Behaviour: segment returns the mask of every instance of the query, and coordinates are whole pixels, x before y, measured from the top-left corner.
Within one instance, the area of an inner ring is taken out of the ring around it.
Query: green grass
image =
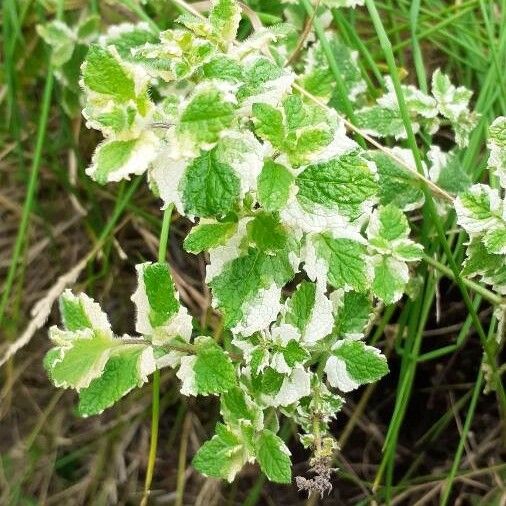
[[[433,487],[439,488],[428,504],[453,504],[457,497],[472,498],[482,505],[505,489],[506,467],[498,459],[498,449],[505,441],[502,433],[496,434],[496,447],[482,454],[479,447],[487,432],[506,422],[506,399],[498,356],[500,349],[493,337],[497,322],[490,315],[490,305],[500,302],[500,297],[460,274],[466,237],[456,231],[455,219],[441,220],[430,189],[424,188],[426,203],[416,222],[417,234],[425,249],[425,260],[417,270],[424,280],[419,297],[385,309],[368,338],[388,351],[393,373],[382,384],[369,386],[352,399],[349,412],[339,414],[335,435],[353,472],[342,465],[335,484],[351,504],[392,503],[405,499],[412,505]],[[94,255],[78,282],[99,297],[112,290],[124,303],[133,263],[139,259],[168,258],[198,309],[209,300],[199,281],[203,263],[190,263],[175,252],[189,225],[174,216],[169,243],[170,210],[161,215],[140,178],[120,186],[97,187],[83,172],[97,138],[74,118],[65,118],[59,105],[61,87],[53,76],[48,54],[35,32],[35,23],[55,16],[69,20],[77,17],[80,9],[88,8],[102,16],[104,25],[127,19],[142,19],[157,29],[171,24],[182,7],[154,2],[143,6],[134,0],[110,7],[106,2],[20,2],[4,0],[2,7],[2,40],[0,153],[13,142],[14,149],[0,161],[1,197],[16,205],[14,214],[4,213],[18,224],[4,247],[0,307],[1,346],[16,339],[30,321],[30,309],[62,274],[93,249]],[[4,380],[0,395],[2,427],[21,419],[18,441],[2,432],[7,448],[0,458],[0,502],[23,505],[40,496],[57,502],[66,489],[75,485],[85,504],[107,504],[107,484],[116,483],[120,499],[138,502],[152,490],[152,498],[176,491],[179,503],[195,501],[205,482],[186,474],[196,441],[205,439],[215,420],[216,407],[213,403],[201,408],[179,399],[171,374],[154,375],[152,392],[141,392],[104,417],[104,431],[96,421],[69,423],[61,420],[74,420],[69,395],[56,396],[40,367],[41,353],[46,349],[44,329],[33,338],[33,342],[0,370]],[[407,81],[427,90],[432,72],[439,66],[451,74],[453,80],[474,90],[474,107],[483,116],[459,162],[475,183],[483,178],[487,123],[497,116],[506,114],[506,29],[506,0],[449,2],[441,0],[366,0],[366,7],[354,10],[332,9],[332,23],[350,47],[358,51],[372,97],[382,94],[385,73],[392,78],[408,136],[405,146],[412,150],[418,171],[423,174],[424,146],[415,136],[400,84]],[[270,504],[268,497],[282,497],[280,504],[305,504],[297,492],[271,486],[254,470],[234,485],[221,485],[221,494],[232,504]],[[442,368],[458,383],[431,386],[431,394],[439,400],[432,422],[411,434],[414,408],[427,397],[419,387],[424,375],[437,375]],[[354,113],[322,23],[315,17],[312,25],[328,59],[347,118],[354,123]],[[446,339],[428,337],[427,331],[437,326],[436,309],[440,303],[444,309],[458,308],[458,329],[447,333]],[[54,226],[75,213],[67,196],[71,192],[88,211],[65,241],[53,236]],[[137,472],[128,476],[130,483],[120,483],[120,466],[108,461],[109,449],[127,455]],[[41,273],[42,259],[29,259],[29,251],[44,237],[49,236],[49,247],[42,252],[52,269]],[[251,1],[264,24],[276,23],[280,16],[269,11],[269,2]],[[483,396],[484,376],[480,367],[483,353],[485,364],[491,368],[497,392]],[[183,453],[179,436],[189,409],[203,422],[191,422]],[[72,184],[67,168],[67,152],[77,153],[77,182]],[[306,458],[287,427],[284,433],[300,464]],[[366,428],[370,422],[381,441],[371,439],[367,466],[360,460],[371,434]],[[310,19],[316,2],[301,0],[300,4]],[[483,483],[486,491],[465,483],[472,476]],[[102,462],[93,455],[103,446]],[[151,417],[151,452],[147,434]],[[455,362],[464,369],[452,375]],[[455,417],[463,417],[460,434]],[[28,391],[32,403],[21,401]],[[317,504],[318,497],[311,497],[308,504]],[[468,436],[473,432],[478,448]],[[128,260],[119,252],[125,247]],[[355,136],[365,146],[368,140]],[[444,448],[444,457],[434,450]]]

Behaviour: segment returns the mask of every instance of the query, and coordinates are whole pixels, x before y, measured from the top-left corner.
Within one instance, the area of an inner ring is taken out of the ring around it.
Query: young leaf
[[[228,239],[230,239],[237,230],[237,223],[231,222],[226,222],[202,223],[193,228],[188,236],[184,239],[184,246],[185,250],[193,254],[197,254],[226,243]]]
[[[178,336],[188,341],[192,331],[192,320],[186,309],[180,304],[176,294],[170,271],[169,265],[165,263],[155,263],[147,262],[136,266],[138,278],[138,287],[130,299],[135,303],[137,311],[136,331],[150,337],[153,343],[160,345]]]
[[[258,179],[258,198],[259,202],[264,209],[271,212],[278,211],[284,207],[288,200],[292,184],[294,180],[293,176],[286,167],[271,160],[267,160],[264,165]]]
[[[92,45],[89,50],[85,61],[82,68],[83,82],[89,89],[97,93],[110,96],[119,102],[123,102],[135,99],[136,95],[134,78],[131,74],[115,55],[108,50],[98,45]]]
[[[275,148],[282,149],[286,134],[281,111],[270,105],[262,103],[255,103],[252,108],[253,118],[255,125],[255,131],[257,135],[263,139],[269,141]]]
[[[153,132],[144,132],[140,138],[125,140],[109,140],[104,142],[98,146],[93,156],[91,165],[86,169],[86,173],[99,183],[102,184],[113,181],[119,181],[123,179],[130,179],[131,174],[139,175],[145,172],[150,163],[156,158],[159,140]]]
[[[192,464],[196,470],[206,476],[225,479],[231,482],[247,461],[251,459],[239,437],[228,428],[222,424],[218,424],[216,428],[216,434],[199,449],[193,459]]]
[[[226,97],[219,89],[212,87],[208,87],[199,90],[193,95],[181,114],[180,121],[178,125],[178,132],[182,138],[188,138],[194,142],[198,147],[203,147],[218,140],[220,132],[231,125],[234,115],[234,106],[229,97]]]
[[[288,240],[288,235],[286,229],[282,226],[277,218],[273,214],[265,213],[259,213],[247,225],[248,234],[251,239],[259,250],[272,253],[284,249]]]
[[[76,37],[73,31],[64,23],[57,20],[51,22],[44,25],[37,25],[37,32],[48,45],[51,46],[51,63],[57,67],[62,66],[70,60],[74,51],[76,41]]]
[[[213,0],[212,7],[209,16],[209,20],[215,36],[220,43],[226,42],[227,43],[235,40],[236,35],[241,17],[241,9],[235,0]]]

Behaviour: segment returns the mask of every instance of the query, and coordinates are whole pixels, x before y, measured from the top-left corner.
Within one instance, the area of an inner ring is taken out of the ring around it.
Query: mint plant
[[[328,485],[331,458],[337,447],[328,427],[345,402],[341,394],[379,380],[389,371],[385,355],[364,340],[376,314],[386,305],[397,303],[408,290],[416,264],[423,256],[422,247],[412,240],[407,213],[424,205],[420,177],[451,193],[464,189],[454,152],[445,153],[435,146],[428,154],[423,175],[416,174],[411,152],[398,145],[390,150],[365,149],[347,134],[333,74],[320,42],[314,42],[294,66],[290,62],[290,27],[259,28],[245,40],[235,40],[242,12],[235,0],[215,0],[207,19],[188,12],[177,20],[178,27],[157,34],[146,24],[114,26],[90,48],[80,71],[87,125],[103,133],[104,140],[96,149],[86,173],[100,185],[144,174],[154,195],[196,224],[184,241],[186,252],[208,254],[206,281],[212,292],[212,304],[222,317],[225,336],[196,335],[187,309],[180,303],[167,262],[137,264],[138,288],[131,298],[136,307],[136,336],[115,336],[98,304],[86,296],[64,292],[59,303],[64,329],[50,328],[53,345],[44,362],[55,386],[74,389],[79,395],[78,412],[84,416],[99,414],[133,389],[142,386],[154,372],[167,367],[175,369],[184,396],[218,396],[221,416],[214,435],[197,451],[192,464],[203,474],[232,481],[246,463],[257,462],[269,480],[280,483],[292,482],[290,452],[279,434],[281,415],[299,426],[301,443],[312,451],[311,468],[320,479],[297,479],[299,487],[322,492]],[[503,190],[475,185],[456,200],[460,223],[471,237],[465,269],[504,294],[505,216],[504,194],[505,118],[492,125],[489,166]],[[415,132],[432,135],[442,126],[452,128],[457,146],[464,148],[479,116],[469,109],[470,91],[453,85],[439,69],[433,75],[431,96],[408,84],[402,87]],[[395,142],[407,136],[392,81],[386,78],[386,93],[372,100],[355,53],[328,31],[331,47],[340,56],[347,97],[356,112],[357,125],[365,134]],[[63,61],[72,51],[64,41],[55,43]],[[361,1],[324,2],[334,7],[353,7]]]
[[[79,86],[80,67],[87,53],[89,45],[98,39],[100,19],[98,15],[82,15],[75,25],[71,26],[60,20],[56,20],[37,26],[37,32],[44,41],[51,49],[51,66],[61,87],[62,106],[66,114],[71,117],[79,116],[81,109],[81,94]]]

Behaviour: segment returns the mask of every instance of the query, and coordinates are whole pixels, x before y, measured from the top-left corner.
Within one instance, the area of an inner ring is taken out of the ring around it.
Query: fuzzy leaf
[[[362,335],[365,328],[371,319],[373,311],[372,304],[369,296],[367,295],[351,291],[344,293],[339,303],[334,332],[339,337],[344,337]]]
[[[131,74],[109,50],[97,45],[92,45],[89,50],[82,69],[83,80],[85,85],[94,92],[110,96],[119,102],[123,102],[135,99],[136,95],[135,88],[135,83]]]
[[[286,135],[283,122],[283,117],[281,111],[271,105],[260,103],[255,103],[252,108],[254,123],[255,121],[255,131],[257,135],[263,139],[268,141],[275,147],[279,149],[283,147],[284,140]]]
[[[125,140],[109,140],[99,145],[94,154],[92,160],[92,164],[86,169],[86,173],[99,183],[102,184],[113,181],[119,181],[123,179],[129,179],[132,174],[138,175],[144,173],[157,154],[158,143],[158,139],[152,132],[145,132],[142,136],[137,139]]]
[[[377,166],[379,178],[379,198],[382,205],[392,204],[405,211],[417,209],[423,205],[424,199],[423,191],[417,187],[417,182],[416,178],[389,156],[379,151],[370,151],[369,154]],[[393,152],[398,156],[398,151]]]
[[[207,88],[197,92],[191,99],[185,108],[181,115],[178,130],[179,134],[184,138],[188,138],[194,141],[197,146],[217,142],[220,132],[231,125],[234,115],[234,106],[230,101],[225,98],[224,94],[217,89],[213,88]]]
[[[149,336],[154,344],[162,344],[178,336],[188,341],[192,331],[192,320],[186,309],[179,302],[172,279],[169,265],[165,263],[154,263],[146,262],[136,266],[138,281],[137,291],[132,295],[131,300],[135,303],[137,311],[136,328],[137,332]]]
[[[55,359],[51,361],[48,373],[55,386],[66,388],[73,388],[78,391],[88,386],[92,380],[101,375],[114,347],[120,343],[110,336],[97,331],[95,332],[89,329],[81,330],[73,332],[69,331],[61,331],[53,326],[50,330],[50,337],[59,347],[59,353]]]
[[[209,16],[209,20],[213,28],[214,34],[220,42],[230,42],[235,39],[241,17],[241,10],[236,1],[234,0],[213,0],[212,7]]]

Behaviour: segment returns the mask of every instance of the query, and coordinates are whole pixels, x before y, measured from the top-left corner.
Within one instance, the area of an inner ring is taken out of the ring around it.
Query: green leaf
[[[145,45],[157,43],[159,40],[156,33],[154,33],[147,23],[141,23],[133,24],[122,23],[121,30],[110,30],[104,37],[107,46],[114,46],[121,58],[127,60],[133,60],[137,59],[133,55],[133,49],[140,48]]]
[[[205,144],[213,143],[218,140],[220,132],[230,126],[234,117],[234,105],[228,100],[226,100],[222,92],[214,88],[210,88],[199,91],[193,96],[181,115],[178,130],[180,134],[193,140],[199,147]]]
[[[287,307],[286,322],[295,325],[302,333],[311,318],[316,298],[316,284],[308,281],[302,281],[298,286],[296,290],[287,302]]]
[[[328,60],[320,43],[316,43],[308,52],[307,62],[308,62],[303,79],[303,85],[306,90],[313,94],[327,98],[331,96],[335,88],[335,78],[333,73],[329,66]],[[334,35],[330,38],[329,43],[332,52],[338,65],[348,97],[352,101],[366,89],[366,84],[362,77],[361,72],[357,64],[357,53],[351,50]],[[342,3],[344,0],[326,0],[326,4],[330,7],[335,7]],[[333,99],[330,104],[335,105]]]
[[[338,342],[326,364],[325,369],[329,383],[334,387],[338,388],[344,392],[350,391],[363,384],[375,382],[388,373],[388,365],[385,357],[381,354],[379,350],[373,347],[365,345],[362,341],[350,339],[345,339]]]
[[[52,64],[58,67],[62,66],[70,60],[74,51],[76,40],[75,34],[73,32],[66,24],[57,20],[51,22],[44,25],[37,25],[37,32],[48,45],[51,46],[51,60]]]
[[[209,79],[218,79],[238,83],[242,81],[244,77],[243,74],[244,70],[240,63],[233,59],[224,55],[220,55],[209,59],[202,67],[203,72],[205,77]]]
[[[197,254],[215,247],[225,244],[228,239],[237,231],[237,223],[233,222],[225,222],[221,223],[217,222],[215,223],[201,223],[192,229],[190,233],[184,240],[184,246],[185,250],[193,254]]]
[[[263,394],[269,395],[278,393],[282,385],[286,375],[280,373],[272,368],[267,366],[261,373],[256,376],[252,377],[252,382],[254,389]]]
[[[394,240],[406,238],[409,234],[409,225],[405,214],[398,208],[390,204],[391,205],[379,208],[377,215],[378,219],[377,224],[377,230],[374,230],[374,235],[379,237],[389,242]]]
[[[263,413],[261,408],[254,404],[251,398],[244,390],[237,386],[230,389],[228,391],[221,395],[221,413],[226,423],[236,424],[242,421],[250,421],[255,427],[260,428],[263,424]]]
[[[72,331],[89,328],[93,328],[83,303],[82,298],[75,297],[70,291],[66,291],[59,299],[59,307],[63,323],[66,329]]]
[[[235,0],[215,0],[209,15],[209,19],[215,35],[219,42],[230,42],[235,39],[241,17],[241,9]]]
[[[123,179],[129,179],[132,174],[138,175],[144,173],[157,154],[158,144],[158,139],[154,133],[150,132],[146,132],[136,139],[124,140],[112,140],[106,141],[99,145],[94,154],[92,159],[92,163],[85,172],[101,185],[112,181],[119,181]]]
[[[98,45],[92,45],[89,50],[82,69],[83,80],[85,85],[94,92],[110,96],[121,102],[135,99],[136,96],[134,79],[130,73],[110,51]]]
[[[99,304],[85,294],[75,295],[68,289],[63,292],[59,299],[59,306],[60,312],[65,329],[69,331],[75,331],[89,329],[100,332],[105,335],[111,337],[113,336],[107,316],[102,310]]]
[[[235,370],[233,365],[230,359],[220,346],[214,343],[211,338],[198,348],[197,353],[197,358],[194,365],[194,370],[197,393],[205,395],[222,393],[227,391],[235,386],[237,382]]]
[[[404,138],[406,134],[403,122],[399,110],[375,105],[373,106],[367,106],[355,112],[356,126],[360,128],[368,133],[377,137],[389,137]]]
[[[384,205],[392,204],[405,211],[417,209],[423,205],[424,199],[423,191],[419,188],[416,178],[403,168],[394,160],[386,154],[379,151],[369,151],[368,154],[375,163],[378,170],[379,179],[378,192],[380,203]],[[393,152],[400,157],[399,149]]]
[[[55,342],[65,342],[59,349],[59,356],[52,363],[48,373],[55,386],[66,388],[73,388],[78,391],[88,386],[92,380],[101,375],[114,347],[120,343],[108,335],[87,329],[74,332],[63,332],[53,327],[51,331],[51,339]]]
[[[505,227],[495,230],[491,230],[486,233],[484,237],[483,242],[489,252],[493,254],[499,254],[506,255],[506,225]]]
[[[314,238],[316,248],[321,257],[326,260],[328,267],[328,280],[331,285],[336,288],[344,288],[348,287],[360,292],[365,292],[369,287],[369,283],[365,253],[366,255],[366,251],[363,245],[355,241],[348,239],[335,239],[325,234],[320,234]]]
[[[212,439],[204,443],[193,458],[192,464],[195,469],[206,476],[226,479],[231,482],[246,462],[248,457],[242,444],[238,437],[228,428],[219,423],[216,428],[217,434],[212,437]]]
[[[100,16],[96,14],[92,14],[79,21],[77,29],[77,36],[80,42],[84,43],[88,43],[92,40],[98,35],[100,28]]]
[[[286,362],[289,367],[294,367],[298,363],[302,363],[306,361],[311,355],[302,347],[300,343],[293,339],[287,343],[286,347],[282,350],[283,356]]]
[[[267,160],[264,164],[262,171],[258,179],[258,200],[262,207],[267,211],[273,212],[281,210],[287,202],[290,194],[290,189],[294,179],[292,175],[286,167],[271,160]]]
[[[489,138],[487,142],[487,145],[490,151],[490,155],[488,161],[488,168],[498,177],[501,188],[506,188],[506,116],[503,116],[496,118],[489,128]]]
[[[391,304],[400,299],[409,280],[409,274],[408,269],[405,263],[389,256],[378,256],[374,265],[374,278],[372,286],[372,292],[381,300],[386,304]]]
[[[108,361],[101,376],[93,380],[87,388],[80,389],[78,411],[81,416],[87,416],[99,414],[112,405],[132,390],[142,385],[147,379],[147,374],[154,372],[155,364],[151,348],[141,345],[133,345],[126,348],[122,352],[111,357]]]
[[[256,456],[262,471],[270,481],[277,483],[290,483],[292,478],[291,467],[290,452],[284,443],[283,440],[271,431],[266,429],[259,436],[255,444],[255,448]]]
[[[240,190],[240,181],[232,168],[226,164],[218,161],[215,150],[202,152],[188,167],[181,184],[186,212],[190,215],[203,217],[224,216],[233,209],[239,198]]]
[[[376,195],[378,187],[375,177],[366,161],[356,150],[340,156],[329,161],[308,166],[297,176],[296,180],[299,190],[297,197],[301,204],[311,209],[314,204],[322,205],[327,208],[334,209],[350,219],[356,219],[361,215],[364,202],[370,200]]]
[[[180,304],[170,272],[170,266],[166,263],[156,263],[147,262],[136,265],[138,284],[137,289],[130,299],[135,303],[137,312],[136,331],[146,336],[155,344],[161,345],[176,337],[182,337],[186,342],[190,339],[192,331],[192,320],[186,309]]]
[[[262,103],[254,103],[252,109],[253,118],[255,126],[255,133],[261,138],[270,142],[275,147],[279,149],[283,147],[285,136],[285,131],[283,121],[283,117],[281,111],[270,105]]]
[[[349,335],[361,335],[368,324],[371,318],[373,311],[371,299],[368,295],[350,291],[345,293],[340,301],[339,307],[336,319],[335,334],[339,337],[346,337]]]
[[[266,213],[260,213],[255,216],[255,218],[247,224],[248,235],[260,251],[271,252],[275,252],[282,249],[286,246],[288,238],[287,232],[274,215]]]
[[[171,319],[175,315],[179,309],[180,305],[175,295],[175,291],[174,286],[170,272],[170,266],[166,263],[154,263],[148,265],[144,264],[143,276],[144,286],[149,306],[149,319],[152,326],[155,327],[161,326]]]
[[[224,324],[226,328],[231,328],[240,321],[243,315],[242,310],[242,306],[244,302],[250,299],[259,291],[262,286],[262,259],[259,251],[254,250],[250,250],[247,255],[239,257],[228,264],[221,274],[212,279],[209,284],[213,293],[213,297],[224,317]]]

